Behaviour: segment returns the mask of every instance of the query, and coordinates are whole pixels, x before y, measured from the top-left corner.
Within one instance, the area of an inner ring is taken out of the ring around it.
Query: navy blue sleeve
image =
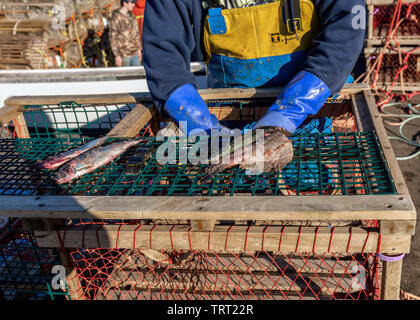
[[[196,86],[196,81],[194,76],[190,71],[190,64],[192,56],[199,61],[203,59],[201,51],[201,27],[202,9],[200,1],[188,0],[146,0],[144,24],[143,29],[143,58],[147,83],[154,102],[160,107],[162,106],[173,91],[184,84],[191,84]]]
[[[313,74],[325,82],[329,88],[333,96],[339,92],[355,65],[363,47],[366,29],[354,29],[352,25],[352,20],[357,19],[356,14],[352,14],[352,10],[355,6],[359,5],[365,8],[365,0],[313,0],[321,20],[321,31],[314,39],[312,48],[309,53],[306,61],[302,69]]]

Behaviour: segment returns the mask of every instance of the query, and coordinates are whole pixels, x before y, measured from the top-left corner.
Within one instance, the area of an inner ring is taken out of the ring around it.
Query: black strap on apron
[[[284,6],[283,10],[285,23],[287,28],[288,33],[293,33],[296,35],[297,39],[299,39],[298,35],[298,31],[302,31],[302,25],[301,14],[300,1],[298,0],[284,0]]]

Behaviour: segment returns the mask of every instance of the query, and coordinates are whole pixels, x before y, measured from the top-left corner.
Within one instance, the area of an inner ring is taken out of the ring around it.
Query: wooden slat
[[[381,6],[384,5],[392,5],[397,4],[397,0],[366,0],[366,4],[371,5]],[[403,2],[408,3],[412,3],[416,1],[417,0],[406,0]]]
[[[69,228],[55,232],[45,236],[45,232],[41,232],[42,236],[37,238],[38,246],[43,247],[57,247],[62,246],[72,248],[141,248],[157,250],[209,250],[219,252],[232,252],[279,251],[285,254],[297,252],[313,252],[319,254],[330,252],[339,252],[356,253],[360,252],[371,253],[377,252],[379,248],[378,243],[379,231],[373,231],[369,232],[361,228],[336,227],[333,232],[329,227],[305,227],[255,226],[251,228],[247,226],[215,226],[211,232],[193,232],[189,226],[154,225],[144,225],[139,228],[135,225],[126,225],[124,226],[105,226],[101,228],[90,227],[80,228]],[[409,252],[411,234],[401,234],[399,235],[383,235],[381,239],[380,251],[394,253]],[[61,242],[58,236],[57,232],[60,234]],[[38,232],[34,232],[37,237]]]
[[[150,94],[145,93],[143,94],[120,94],[98,95],[80,95],[40,96],[11,97],[5,101],[5,105],[16,106],[31,105],[39,105],[56,104],[65,101],[74,101],[80,104],[96,104],[100,105],[102,103],[133,103],[151,101]],[[225,88],[221,89],[214,89],[198,90],[204,100],[223,99],[235,99],[258,98],[275,98],[279,93],[282,88],[266,88],[248,89]],[[346,84],[340,92],[343,95],[356,93],[369,87],[365,84]]]
[[[403,259],[395,262],[390,262],[384,261],[383,264],[382,276],[381,293],[381,299],[386,300],[399,300],[400,294],[401,275],[402,269],[402,265]]]
[[[149,108],[141,104],[137,104],[135,108],[126,115],[106,136],[109,137],[126,137],[131,138],[135,137],[138,133],[152,118],[157,116],[157,109],[154,105]]]
[[[117,270],[102,288],[102,290],[111,292],[131,285],[131,290],[178,290],[181,292],[186,292],[200,294],[204,291],[210,295],[221,296],[224,294],[238,297],[256,294],[260,293],[270,297],[272,294],[279,295],[282,291],[286,297],[286,291],[296,292],[301,293],[305,291],[308,295],[332,295],[335,293],[347,293],[360,291],[359,288],[352,286],[352,278],[347,278],[322,276],[308,277],[301,277],[294,275],[287,276],[281,273],[281,272],[264,277],[247,274],[235,275],[237,274],[222,273],[215,275],[210,273],[206,273],[197,274],[190,271],[185,274],[181,274],[177,277],[170,273],[159,274],[159,278],[154,276],[155,272],[149,272],[144,274],[136,272],[128,274],[123,271]]]
[[[18,138],[30,138],[30,136],[26,123],[25,119],[22,113],[20,113],[13,121],[14,126],[15,126]]]
[[[181,219],[204,220],[224,220],[228,219],[239,220],[268,220],[357,220],[372,219],[391,220],[395,219],[404,220],[416,219],[416,213],[415,208],[409,195],[368,195],[338,196],[300,196],[296,197],[266,196],[244,196],[237,199],[233,197],[214,197],[154,196],[37,196],[0,196],[0,216],[39,218],[68,218],[129,219]]]
[[[378,137],[380,145],[382,149],[387,163],[397,191],[400,194],[409,194],[409,191],[402,173],[394,154],[391,143],[388,137],[380,115],[373,97],[369,90],[365,90],[363,93],[366,103],[358,105],[359,110],[366,106],[370,116],[372,122]]]
[[[341,259],[340,254],[338,257],[332,254],[319,256],[313,255],[297,255],[287,256],[277,253],[265,253],[259,252],[255,255],[251,255],[247,253],[235,254],[230,254],[206,252],[203,257],[207,263],[203,264],[194,264],[194,270],[198,272],[206,271],[212,272],[216,271],[223,272],[231,271],[239,274],[246,272],[257,274],[269,273],[273,273],[281,271],[287,273],[295,273],[298,271],[302,274],[332,274],[336,275],[351,274],[358,265],[362,264],[352,259]],[[153,261],[148,259],[136,250],[127,249],[116,263],[120,269],[129,272],[134,270],[143,271],[149,270],[152,265],[156,273],[163,272],[168,268],[167,263],[155,266]],[[190,257],[170,266],[171,270],[175,271],[184,272],[190,269],[192,263]]]
[[[11,106],[7,105],[1,108],[0,109],[0,126],[3,127],[3,126],[8,124],[8,123],[16,118],[20,113],[15,106]]]
[[[146,93],[147,94],[136,94],[135,96],[131,94],[118,94],[96,95],[68,95],[46,96],[36,96],[14,97],[5,100],[5,105],[10,106],[39,105],[58,104],[58,103],[68,101],[73,101],[79,104],[93,104],[97,105],[106,104],[134,104],[141,101],[151,101],[150,95]]]

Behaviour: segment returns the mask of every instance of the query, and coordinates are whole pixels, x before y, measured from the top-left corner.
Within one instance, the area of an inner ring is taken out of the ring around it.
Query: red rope
[[[119,225],[118,231],[117,234],[116,245],[116,249],[118,249],[118,245],[120,233],[120,228],[121,230],[122,225]]]
[[[419,4],[420,0],[418,0],[410,4],[401,0],[398,1],[394,8],[395,8],[391,23],[388,32],[385,44],[378,58],[375,72],[375,76],[370,87],[376,90],[376,86],[384,58],[386,49],[396,50],[399,54],[403,53],[405,56],[393,79],[390,87],[377,104],[380,107],[386,104],[393,99],[397,95],[391,93],[399,77],[402,77],[402,72],[408,69],[408,60],[411,54],[420,47],[418,47],[408,52],[403,52],[397,37],[397,30],[405,20],[410,20],[410,16],[414,6]],[[404,101],[420,93],[417,91],[410,94],[406,94],[404,88],[402,88],[403,94],[398,96]],[[402,7],[403,4],[408,6],[405,16],[401,19]],[[396,44],[396,49],[390,47],[392,38]],[[365,80],[367,80],[371,72],[370,70]]]
[[[225,245],[225,251],[227,251],[227,247],[229,234],[231,230],[233,227],[233,225],[231,225],[227,232],[226,236]]]
[[[61,248],[63,252],[65,250],[64,243],[64,239],[62,239],[60,234],[59,230],[56,230],[56,233],[60,244],[60,248]],[[64,229],[64,233],[63,237],[65,237],[65,231]]]
[[[265,233],[268,227],[268,225],[264,228],[262,238],[262,246],[261,250],[264,251],[264,245],[265,237]]]
[[[211,250],[211,230],[209,230],[208,241],[208,250]]]
[[[370,231],[368,231],[367,236],[364,243],[361,253],[362,254],[363,254],[368,240],[370,235]]]
[[[331,246],[334,230],[335,232],[335,226],[333,227],[332,228],[330,237],[328,249],[328,254],[330,251]]]
[[[348,254],[349,251],[350,243],[352,235],[352,227],[350,227],[350,231],[349,238],[346,251]]]
[[[142,224],[141,224],[134,230],[133,243],[133,248],[136,249],[136,233],[142,226]]]
[[[278,251],[280,252],[281,250],[281,246],[284,232],[285,228],[285,226],[283,226],[282,229],[279,241]]]
[[[248,234],[251,227],[252,226],[248,226],[245,237],[244,251],[246,252],[247,248]]]
[[[312,251],[314,254],[315,250],[316,242],[319,229],[319,225],[316,229],[315,235],[314,238],[313,250]]]
[[[298,248],[300,240],[302,228],[300,225],[299,229],[299,233],[298,237],[295,251],[298,252]]]
[[[150,244],[150,249],[152,249],[152,234],[153,230],[158,226],[156,224],[150,231],[149,235],[150,237],[149,242],[150,240],[149,246]]]
[[[191,236],[190,231],[191,233],[191,226],[188,231],[188,235],[189,241],[190,251],[193,251],[192,246],[191,240]]]
[[[96,227],[95,231],[97,240],[98,248],[100,248],[101,247],[99,237],[98,230],[99,232],[99,227]]]
[[[85,227],[83,227],[82,232],[82,246],[84,249],[85,245]]]
[[[173,225],[172,228],[171,227],[169,234],[170,232],[170,237],[171,247],[173,251],[174,249],[173,239],[172,236],[172,232],[175,227],[175,225]]]

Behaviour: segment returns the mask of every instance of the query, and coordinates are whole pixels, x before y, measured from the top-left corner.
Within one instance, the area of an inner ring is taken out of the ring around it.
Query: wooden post
[[[399,300],[400,291],[400,287],[402,267],[402,259],[394,262],[390,262],[384,261],[383,264],[382,277],[381,300]]]
[[[68,289],[72,300],[84,300],[83,294],[81,292],[81,287],[77,277],[77,273],[76,270],[71,262],[72,260],[67,250],[63,248],[57,248],[58,254],[61,262],[65,269],[66,273],[65,279],[66,283]]]
[[[402,259],[400,260],[391,262],[387,261],[383,261],[382,279],[381,290],[381,299],[386,300],[399,300],[400,291],[400,287],[402,268]],[[412,242],[411,241],[411,235],[413,235],[415,231],[416,220],[408,220],[406,221],[380,221],[380,231],[383,237],[386,236],[390,236],[395,239],[409,235],[408,241]]]

